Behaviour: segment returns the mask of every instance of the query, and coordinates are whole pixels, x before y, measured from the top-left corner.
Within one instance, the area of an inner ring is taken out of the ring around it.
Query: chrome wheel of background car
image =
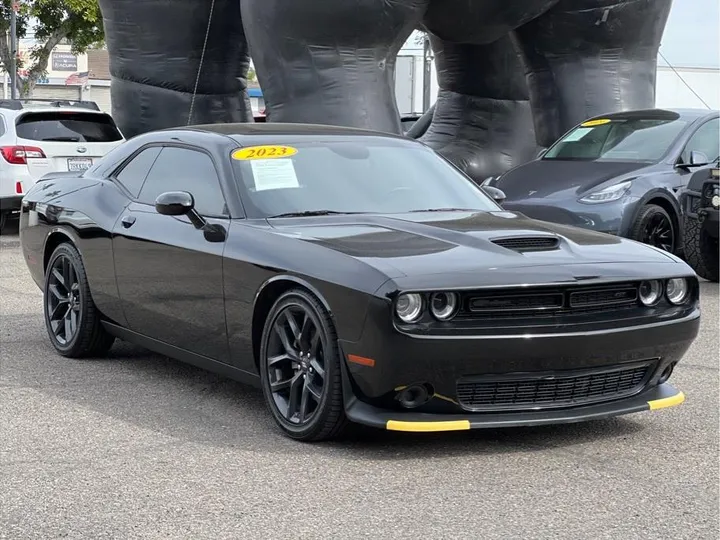
[[[650,218],[646,224],[642,241],[647,244],[654,246],[669,252],[673,252],[675,241],[674,227],[669,217],[660,213],[655,213]]]
[[[77,271],[69,257],[61,254],[53,263],[48,273],[48,294],[46,298],[49,323],[54,337],[60,345],[64,346],[71,342],[78,331],[82,300]]]
[[[279,313],[274,321],[267,349],[267,361],[268,379],[275,404],[285,419],[294,424],[302,425],[311,421],[321,402],[325,385],[325,365],[323,343],[321,332],[310,313],[301,306],[288,306]]]

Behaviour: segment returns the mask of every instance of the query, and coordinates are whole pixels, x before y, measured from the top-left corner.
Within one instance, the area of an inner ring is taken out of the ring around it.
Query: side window
[[[693,151],[699,151],[706,155],[709,161],[714,161],[720,156],[720,119],[713,119],[704,124],[692,135],[685,148],[682,155],[683,163],[689,163],[690,159],[690,153]]]
[[[2,136],[6,133],[5,122],[3,115],[0,115],[0,136]]]
[[[222,216],[228,213],[216,171],[211,158],[203,152],[175,147],[164,147],[154,164],[142,188],[139,199],[142,203],[154,205],[157,197],[164,192],[173,191],[186,191],[192,194],[195,200],[195,209],[203,216]]]
[[[161,151],[161,147],[151,147],[142,151],[133,158],[130,162],[125,165],[115,177],[133,196],[137,198],[140,192],[144,182],[151,168]]]

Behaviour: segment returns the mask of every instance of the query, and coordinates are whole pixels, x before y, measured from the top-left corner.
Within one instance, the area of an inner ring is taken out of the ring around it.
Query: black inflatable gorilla
[[[595,114],[654,106],[656,58],[672,0],[100,0],[109,52],[114,117],[127,136],[186,123],[253,122],[245,85],[251,55],[267,102],[268,121],[326,123],[402,133],[394,93],[395,56],[414,29],[420,28],[430,33],[440,89],[430,126],[421,138],[478,180],[530,159],[576,123]]]

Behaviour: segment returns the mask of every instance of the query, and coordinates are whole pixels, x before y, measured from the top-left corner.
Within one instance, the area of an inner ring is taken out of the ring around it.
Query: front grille
[[[530,251],[539,251],[552,250],[557,248],[559,244],[559,240],[554,237],[541,237],[514,237],[494,239],[491,241],[497,245],[509,249],[521,252]]]
[[[531,318],[553,317],[634,307],[638,307],[638,283],[626,283],[592,286],[569,286],[561,288],[536,288],[523,291],[472,291],[463,293],[463,307],[458,317],[466,319],[478,319],[504,317]]]
[[[636,287],[627,287],[625,288],[616,288],[608,289],[588,290],[580,292],[572,292],[569,296],[569,304],[571,308],[605,307],[632,304],[636,303],[638,296],[638,291]]]
[[[636,394],[643,389],[653,372],[653,368],[658,360],[654,360],[607,368],[577,371],[529,374],[525,373],[502,375],[470,377],[457,381],[457,398],[463,408],[474,411],[522,410],[569,407],[618,399]]]

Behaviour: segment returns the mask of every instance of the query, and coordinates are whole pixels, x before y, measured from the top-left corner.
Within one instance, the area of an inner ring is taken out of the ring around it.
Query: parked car
[[[700,168],[710,168],[720,152],[720,121],[718,111],[653,109],[625,112],[594,117],[574,127],[535,160],[517,167],[495,178],[489,178],[483,184],[500,188],[508,197],[503,203],[504,208],[543,220],[572,225],[628,238],[654,246],[672,253],[682,253],[682,217],[677,192],[686,186],[691,175]]]
[[[124,137],[109,114],[100,111],[95,102],[58,100],[16,100],[0,99],[0,230],[2,230],[9,216],[19,211],[22,197],[40,177],[49,172],[64,171],[76,172],[85,170],[109,151],[124,141]]]
[[[720,159],[712,169],[696,171],[692,176],[687,187],[680,194],[681,206],[683,210],[684,228],[684,252],[686,260],[693,268],[699,276],[711,281],[718,282],[720,258],[718,242],[720,223],[718,216],[720,212]]]
[[[349,421],[398,431],[435,431],[572,422],[651,410],[682,403],[684,395],[667,381],[697,334],[699,326],[699,283],[691,267],[669,253],[620,238],[568,226],[539,222],[502,209],[482,188],[427,146],[406,137],[340,127],[245,123],[171,129],[135,136],[85,172],[46,175],[23,199],[20,242],[32,278],[42,290],[44,316],[50,343],[64,357],[103,356],[118,337],[160,353],[260,386],[273,419],[289,438],[319,440],[337,437]]]

